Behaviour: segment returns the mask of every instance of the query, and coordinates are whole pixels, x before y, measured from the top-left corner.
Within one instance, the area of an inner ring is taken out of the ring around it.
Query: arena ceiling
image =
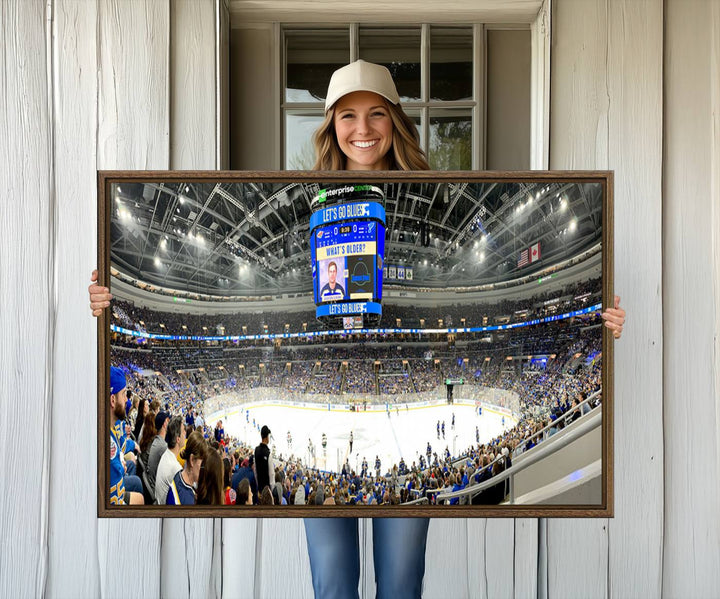
[[[309,228],[312,201],[319,189],[316,183],[220,182],[122,183],[111,185],[111,266],[124,280],[204,296],[255,296],[284,293],[305,293],[311,291]],[[602,190],[600,183],[554,182],[502,182],[410,183],[384,183],[386,219],[386,264],[413,267],[413,280],[393,283],[408,288],[470,287],[513,280],[543,270],[601,246]],[[540,242],[541,260],[522,266],[517,265],[523,251]],[[426,226],[430,237],[424,241],[421,232]]]

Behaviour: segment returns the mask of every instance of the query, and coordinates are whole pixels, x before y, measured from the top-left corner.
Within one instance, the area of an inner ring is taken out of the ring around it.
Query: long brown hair
[[[388,170],[430,170],[424,153],[419,144],[419,136],[413,120],[404,112],[399,104],[395,105],[383,99],[393,124],[392,141],[392,146],[387,155],[389,162]],[[341,150],[338,143],[334,125],[335,105],[326,112],[325,118],[313,135],[313,144],[315,149],[316,161],[312,170],[325,170],[329,171],[346,170],[346,157]]]
[[[141,453],[145,453],[148,449],[154,438],[157,434],[157,430],[155,426],[155,417],[156,415],[152,410],[145,415],[142,427],[142,435],[140,441],[140,449]]]
[[[206,442],[202,435],[199,431],[193,431],[187,438],[185,446],[181,451],[179,455],[180,458],[185,461],[185,468],[190,468],[190,455],[198,459],[204,460],[208,451]]]
[[[210,448],[203,463],[198,483],[197,496],[196,504],[209,505],[224,505],[223,467],[223,463],[221,458],[217,451]]]
[[[260,505],[274,505],[274,501],[270,487],[266,485],[263,489],[261,493],[260,500]]]

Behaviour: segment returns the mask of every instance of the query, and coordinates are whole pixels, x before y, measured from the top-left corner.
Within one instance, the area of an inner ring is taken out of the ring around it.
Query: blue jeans
[[[373,518],[373,551],[376,587],[376,598],[381,599],[420,598],[425,567],[425,553],[429,518]],[[358,518],[324,518],[320,519],[304,519],[305,529],[311,567],[313,588],[316,599],[357,599],[360,570]]]
[[[135,492],[143,494],[143,486],[141,480],[138,476],[126,474],[123,479],[124,487],[126,492]]]

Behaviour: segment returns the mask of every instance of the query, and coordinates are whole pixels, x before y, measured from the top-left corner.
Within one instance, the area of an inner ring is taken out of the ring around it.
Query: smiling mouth
[[[362,141],[357,140],[349,142],[355,147],[363,149],[372,147],[378,143],[378,140],[374,140]]]

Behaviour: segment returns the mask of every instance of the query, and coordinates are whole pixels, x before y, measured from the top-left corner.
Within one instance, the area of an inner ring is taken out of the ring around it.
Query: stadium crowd
[[[442,305],[437,307],[394,305],[389,298],[384,303],[381,327],[395,327],[399,321],[402,328],[432,328],[438,327],[440,319],[445,327],[475,327],[496,324],[504,324],[549,316],[578,309],[598,302],[601,290],[601,279],[597,279],[569,284],[562,291],[538,293],[527,299]],[[239,312],[224,314],[202,314],[158,311],[135,305],[130,301],[114,299],[112,309],[112,321],[115,325],[135,331],[187,336],[214,335],[248,335],[272,333],[296,333],[326,330],[326,326],[316,320],[314,310],[286,311],[274,311],[269,309],[255,312]],[[324,343],[324,338],[304,338],[303,343]]]
[[[327,360],[327,350],[314,349],[309,360],[291,362],[288,370],[284,355],[276,363],[268,362],[257,377],[242,377],[236,360],[235,367],[222,365],[222,348],[163,348],[163,361],[154,349],[112,347],[111,360],[126,376],[128,390],[125,411],[116,418],[113,426],[128,482],[124,487],[143,496],[145,503],[187,503],[275,505],[280,504],[398,504],[422,498],[434,504],[439,490],[458,490],[487,480],[510,466],[513,454],[528,450],[595,406],[575,411],[569,419],[564,415],[600,387],[600,327],[590,318],[577,324],[555,323],[542,335],[521,329],[491,343],[477,342],[460,349],[433,352],[426,348],[401,347],[406,365],[397,359],[397,344],[343,348],[355,361],[343,370],[341,360]],[[339,472],[327,472],[312,468],[298,455],[274,456],[268,485],[258,486],[257,451],[225,433],[220,422],[214,430],[204,422],[205,406],[228,391],[261,386],[277,390],[279,396],[291,396],[293,389],[337,393],[344,384],[351,391],[379,388],[379,402],[384,396],[436,388],[444,376],[461,376],[480,386],[511,391],[519,396],[522,407],[517,425],[488,443],[471,445],[454,457],[449,451],[431,451],[408,464],[402,460],[374,473],[366,466],[356,473],[347,465]],[[214,360],[213,366],[178,372],[162,363],[172,353],[190,352],[200,361],[204,355]],[[560,349],[555,354],[537,359],[506,360],[508,350],[532,350],[547,345],[547,335]],[[497,503],[505,497],[504,483],[474,496],[472,502]],[[373,362],[379,358],[383,360],[378,371]],[[546,435],[536,436],[539,430],[546,429]]]

